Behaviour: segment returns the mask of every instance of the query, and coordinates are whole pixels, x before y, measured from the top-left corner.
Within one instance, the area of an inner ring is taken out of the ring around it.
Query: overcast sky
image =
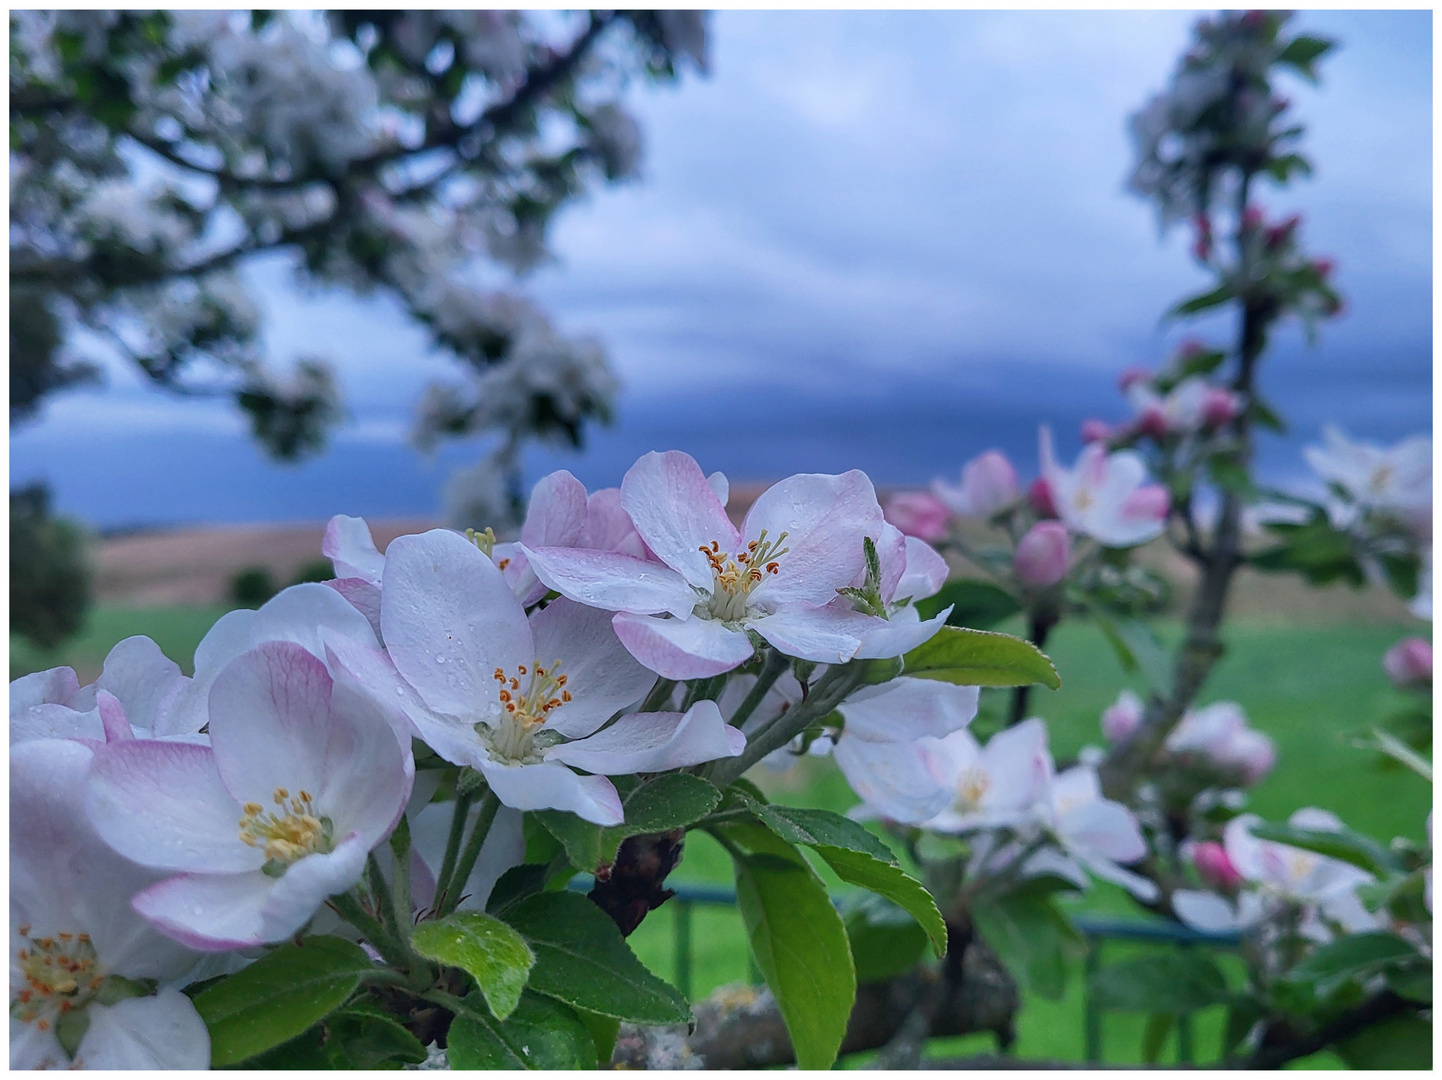
[[[597,433],[585,455],[532,452],[530,475],[565,466],[592,485],[614,482],[645,449],[681,447],[741,480],[862,466],[881,483],[921,483],[992,444],[1033,461],[1036,424],[1049,419],[1071,446],[1081,417],[1125,415],[1112,383],[1123,366],[1158,363],[1182,329],[1161,324],[1161,312],[1206,280],[1187,257],[1185,229],[1159,237],[1151,207],[1123,191],[1131,157],[1124,120],[1167,80],[1194,16],[1179,12],[723,12],[712,17],[713,74],[666,88],[636,87],[631,100],[646,133],[647,156],[640,182],[595,192],[560,216],[552,238],[557,260],[523,284],[565,331],[600,336],[624,385],[617,426]],[[425,463],[404,444],[410,413],[426,380],[452,370],[386,300],[297,296],[277,259],[250,270],[265,292],[267,346],[278,362],[314,352],[333,358],[353,417],[323,460],[278,470],[246,443],[241,420],[225,407],[170,401],[116,370],[105,391],[70,394],[12,440],[12,481],[49,476],[61,506],[100,525],[155,521],[321,519],[336,511],[381,516],[434,513],[445,474],[477,451],[458,446]],[[1294,330],[1280,334],[1262,384],[1294,422],[1294,434],[1263,453],[1268,469],[1289,476],[1324,419],[1383,440],[1431,427],[1431,13],[1323,12],[1298,15],[1295,25],[1341,39],[1320,88],[1290,87],[1317,176],[1259,199],[1272,215],[1302,211],[1308,248],[1334,257],[1349,312],[1310,350]]]

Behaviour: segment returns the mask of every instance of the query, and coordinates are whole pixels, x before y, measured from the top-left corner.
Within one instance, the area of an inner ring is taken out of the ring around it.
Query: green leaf
[[[543,891],[546,883],[547,865],[526,863],[512,868],[503,873],[492,889],[486,905],[489,914],[499,915],[520,900]]]
[[[1199,951],[1175,951],[1134,957],[1104,966],[1091,979],[1091,991],[1101,1008],[1128,1012],[1186,1014],[1229,999],[1224,976],[1213,960]]]
[[[1314,982],[1320,986],[1333,985],[1347,978],[1362,979],[1382,969],[1405,961],[1422,959],[1415,948],[1396,935],[1380,931],[1347,935],[1319,947],[1288,972],[1288,980]]]
[[[475,1006],[457,1014],[447,1036],[448,1059],[453,1069],[595,1069],[597,1060],[595,1044],[589,1030],[574,1010],[559,1002],[526,991],[515,1010],[504,1023],[487,1014],[474,997],[466,1000]]]
[[[735,857],[738,902],[756,962],[777,1000],[801,1069],[828,1069],[837,1057],[855,999],[855,973],[845,927],[820,880],[795,848],[766,831],[727,826],[723,833],[733,838],[745,836],[761,850]]]
[[[858,984],[887,980],[909,972],[920,962],[928,946],[928,937],[914,918],[899,906],[883,897],[870,893],[850,894],[839,903],[850,946]]]
[[[328,1018],[325,1025],[349,1067],[356,1069],[373,1069],[389,1062],[419,1063],[426,1060],[427,1051],[417,1038],[394,1018],[377,1012],[346,1009]]]
[[[1303,829],[1284,824],[1260,823],[1249,827],[1253,836],[1299,848],[1342,861],[1379,876],[1403,870],[1396,854],[1373,839],[1345,829],[1335,831]]]
[[[1142,1046],[1142,1059],[1147,1064],[1154,1064],[1159,1060],[1167,1038],[1175,1022],[1175,1016],[1169,1013],[1157,1013],[1148,1017],[1143,1033]]]
[[[990,686],[1019,686],[1040,683],[1052,689],[1060,688],[1061,681],[1049,659],[1031,643],[1013,636],[994,632],[944,626],[930,639],[903,657],[905,675],[965,685]]]
[[[1192,297],[1173,308],[1170,314],[1176,316],[1195,314],[1227,302],[1234,297],[1234,290],[1230,284],[1224,284],[1206,293]]]
[[[1030,989],[1052,1000],[1060,999],[1065,987],[1067,955],[1080,947],[1080,937],[1067,919],[1047,896],[1024,890],[1017,890],[972,907],[972,917],[978,933],[1002,961],[1022,989]]]
[[[610,1062],[619,1032],[620,1021],[616,1018],[604,1016],[587,1010],[574,1010],[591,1034],[596,1054],[597,1067],[606,1068]]]
[[[1310,81],[1315,81],[1316,77],[1314,65],[1317,60],[1334,46],[1334,41],[1308,35],[1300,35],[1290,41],[1277,58],[1277,63],[1292,67]]]
[[[947,625],[983,629],[991,628],[1021,611],[1023,606],[1012,594],[994,584],[973,580],[949,581],[936,595],[916,601],[914,607],[923,620],[933,618],[949,605],[953,609],[947,619]]]
[[[1352,1069],[1395,1070],[1428,1070],[1432,1069],[1433,1025],[1412,1014],[1393,1017],[1371,1026],[1335,1047],[1336,1052]]]
[[[473,911],[454,913],[442,919],[419,923],[413,932],[412,943],[417,952],[429,959],[463,969],[472,976],[491,1011],[498,1020],[503,1020],[515,1009],[536,959],[525,940],[510,926],[493,916]]]
[[[761,822],[789,843],[849,849],[893,865],[897,862],[895,855],[883,842],[858,823],[832,811],[774,805],[753,804],[749,808]]]
[[[375,965],[358,945],[337,937],[321,935],[282,945],[241,971],[213,985],[195,997],[194,1005],[211,1034],[211,1063],[216,1067],[237,1063],[290,1040],[342,1005],[359,985],[362,977],[375,971]]]
[[[1288,430],[1286,424],[1282,419],[1269,405],[1258,396],[1254,394],[1250,400],[1248,408],[1254,422],[1260,427],[1266,428],[1278,433],[1284,433]]]
[[[841,879],[892,900],[914,917],[930,939],[936,956],[945,954],[947,942],[947,928],[933,898],[921,884],[893,863],[881,861],[863,852],[825,845],[815,845],[815,850]]]
[[[711,812],[721,800],[721,791],[705,780],[687,773],[669,772],[641,782],[617,777],[616,785],[621,796],[625,819],[622,825],[603,827],[591,824],[568,812],[549,810],[536,812],[536,819],[562,843],[573,866],[590,874],[614,862],[620,844],[629,836],[666,831],[692,824]]]
[[[1091,616],[1111,646],[1124,671],[1141,673],[1152,690],[1163,693],[1169,690],[1171,677],[1170,660],[1162,644],[1150,626],[1136,619],[1115,619],[1108,614],[1093,609]]]
[[[690,1006],[678,990],[649,972],[638,960],[611,919],[586,897],[570,892],[546,892],[522,899],[504,912],[504,919],[526,939],[536,957],[528,988],[578,1008],[637,1023],[661,1024],[689,1022]]]
[[[1233,998],[1228,1006],[1226,1024],[1223,1035],[1222,1052],[1224,1058],[1231,1057],[1251,1032],[1257,1023],[1268,1015],[1268,1009],[1254,997],[1237,995]]]

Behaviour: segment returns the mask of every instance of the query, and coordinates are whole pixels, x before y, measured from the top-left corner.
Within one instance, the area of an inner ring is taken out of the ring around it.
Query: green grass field
[[[1398,638],[1417,631],[1417,625],[1365,624],[1280,626],[1274,621],[1234,623],[1226,632],[1227,651],[1200,701],[1235,699],[1244,706],[1253,724],[1276,739],[1280,759],[1274,773],[1252,793],[1251,807],[1266,818],[1282,819],[1301,806],[1314,805],[1334,811],[1351,827],[1385,840],[1397,834],[1421,841],[1432,795],[1427,785],[1409,772],[1379,767],[1374,757],[1350,747],[1347,736],[1380,719],[1401,702],[1381,671],[1380,657]],[[1055,754],[1068,757],[1088,743],[1099,743],[1098,715],[1125,684],[1140,689],[1138,680],[1126,676],[1099,633],[1087,625],[1062,626],[1047,646],[1065,683],[1060,691],[1037,690],[1032,710],[1049,721]],[[196,643],[223,609],[133,609],[103,607],[93,612],[85,634],[52,655],[42,655],[11,639],[11,676],[62,663],[76,667],[83,680],[93,678],[110,646],[128,634],[147,633],[188,671]],[[692,988],[696,997],[748,976],[744,933],[735,909],[703,906],[694,910]],[[1082,1003],[1078,962],[1061,1002],[1029,997],[1019,1019],[1018,1055],[1026,1058],[1079,1060],[1082,1055]],[[774,797],[791,803],[844,811],[856,801],[841,777],[827,762],[808,761],[789,774],[761,778]],[[663,976],[674,976],[674,911],[663,908],[649,918],[630,940],[641,958]],[[685,859],[672,882],[731,884],[729,859],[712,841],[698,834],[689,839]],[[1104,1024],[1106,1061],[1119,1063],[1140,1061],[1142,1017],[1110,1014]],[[1203,1063],[1216,1057],[1222,1019],[1216,1008],[1196,1019],[1196,1056]],[[1139,912],[1119,890],[1099,887],[1078,908],[1122,916]],[[933,1053],[946,1056],[991,1050],[989,1035],[937,1041]],[[1313,1067],[1336,1066],[1334,1057],[1322,1054],[1304,1063]],[[1108,959],[1121,958],[1129,947],[1108,945]],[[1163,636],[1174,641],[1176,627],[1162,627]]]

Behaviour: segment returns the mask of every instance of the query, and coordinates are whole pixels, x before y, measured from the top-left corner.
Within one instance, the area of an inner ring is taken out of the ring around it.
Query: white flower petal
[[[837,707],[845,720],[845,735],[873,741],[906,742],[925,736],[942,738],[966,726],[975,716],[979,699],[979,687],[959,686],[935,680],[902,677],[879,686],[862,688]]]
[[[189,998],[175,988],[161,988],[155,996],[131,998],[110,1006],[91,1005],[88,1010],[89,1026],[77,1049],[76,1064],[88,1069],[137,1070],[206,1069],[210,1062],[210,1037],[205,1025]]]
[[[620,612],[614,617],[612,625],[619,639],[630,653],[647,668],[665,678],[681,680],[714,676],[733,669],[751,656],[753,649],[745,633],[727,628],[722,622],[697,617],[684,620],[664,618]]]
[[[357,578],[376,586],[380,584],[385,558],[377,549],[369,526],[362,518],[336,514],[327,525],[321,547],[322,554],[333,562],[336,578]]]
[[[648,614],[668,612],[680,618],[689,617],[698,600],[698,594],[680,574],[660,563],[622,553],[560,548],[522,548],[532,569],[547,586],[574,601],[606,610]]]
[[[567,678],[566,689],[573,699],[552,711],[546,719],[547,728],[573,739],[588,735],[620,711],[638,703],[655,682],[656,676],[633,657],[614,632],[611,613],[560,598],[530,617],[535,650],[534,662],[543,667],[561,661],[559,672]]]
[[[585,739],[560,744],[549,751],[546,757],[597,774],[620,775],[677,769],[720,758],[738,756],[744,749],[746,741],[741,731],[726,724],[715,701],[701,701],[686,712],[636,713],[621,717],[615,724]]]
[[[556,809],[569,811],[587,821],[604,826],[620,824],[624,816],[619,796],[611,782],[603,776],[581,776],[562,765],[546,762],[533,765],[501,765],[488,760],[479,765],[490,787],[503,804],[518,810]]]
[[[838,664],[852,659],[861,647],[863,636],[884,628],[887,621],[839,606],[812,607],[796,603],[771,613],[750,618],[746,623],[747,627],[755,630],[771,644],[787,655],[819,663]]]
[[[628,470],[621,484],[621,501],[642,540],[661,561],[681,575],[692,586],[710,593],[714,576],[707,560],[698,549],[716,542],[722,551],[735,554],[741,541],[722,504],[694,459],[680,451],[646,453]]]

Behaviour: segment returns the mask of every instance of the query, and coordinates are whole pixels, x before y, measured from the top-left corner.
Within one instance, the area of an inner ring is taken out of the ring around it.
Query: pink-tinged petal
[[[256,610],[238,609],[227,613],[219,618],[198,644],[194,656],[194,669],[199,680],[205,672],[216,673],[231,660],[249,648],[252,641],[252,628],[256,615]]]
[[[629,516],[622,506],[619,488],[606,488],[592,493],[587,500],[587,523],[577,547],[617,552],[641,558],[647,558],[646,549]]]
[[[145,636],[134,636],[117,643],[107,655],[101,676],[96,681],[97,690],[107,691],[119,700],[130,723],[143,730],[154,730],[159,703],[175,681],[181,677],[179,666],[163,654],[155,642]]]
[[[12,716],[21,709],[43,704],[67,704],[80,688],[75,672],[70,667],[57,667],[23,676],[10,683],[10,708]]]
[[[870,742],[843,734],[833,749],[833,756],[853,790],[870,806],[887,818],[913,824],[929,820],[951,802],[953,793],[938,774],[930,740],[911,742]]]
[[[336,578],[323,584],[337,592],[358,611],[366,617],[377,640],[382,640],[380,621],[380,599],[381,595],[379,585],[358,577]]]
[[[33,1023],[27,1023],[12,1017],[10,1021],[10,1044],[9,1061],[11,1070],[66,1069],[71,1063],[69,1054],[62,1048],[53,1029],[48,1026],[43,1032]]]
[[[565,548],[522,549],[532,568],[543,583],[574,601],[601,609],[646,614],[669,612],[679,618],[690,615],[698,600],[698,595],[682,576],[662,564],[619,553]]]
[[[355,638],[368,644],[376,644],[375,632],[366,617],[335,590],[322,583],[309,582],[287,587],[257,610],[251,628],[250,645],[271,641],[291,641],[299,644],[314,656],[324,656],[325,641],[332,636]]]
[[[908,543],[911,539],[890,522],[883,522],[881,534],[875,541],[881,572],[879,592],[882,598],[889,603],[897,594],[896,590],[906,570]],[[853,580],[852,585],[859,587],[865,584],[866,573],[864,566],[862,572]]]
[[[407,804],[415,772],[409,738],[402,743],[393,724],[381,710],[379,704],[351,684],[336,683],[331,701],[330,727],[322,784],[315,794],[318,808],[333,821],[337,834],[355,832],[365,838],[367,849],[374,848],[395,826]]]
[[[77,1049],[76,1062],[87,1069],[134,1070],[208,1069],[210,1062],[210,1039],[208,1031],[189,997],[173,987],[159,989],[155,996],[130,998],[109,1006],[92,1004],[87,1011],[89,1025]]]
[[[564,675],[572,700],[553,710],[546,719],[547,728],[572,739],[589,735],[618,712],[638,703],[655,683],[656,675],[632,657],[616,635],[609,612],[585,606],[561,598],[534,614],[530,620],[535,646],[535,662],[555,674],[549,665],[560,659],[559,674]]]
[[[684,713],[635,713],[621,717],[615,724],[588,738],[558,745],[547,752],[547,760],[559,761],[590,772],[611,775],[665,771],[741,754],[747,741],[741,731],[726,724],[715,701],[702,701]]]
[[[1060,819],[1059,829],[1066,845],[1085,859],[1091,856],[1122,863],[1134,862],[1144,857],[1148,850],[1135,817],[1122,805],[1110,800],[1101,799],[1085,803],[1063,814]]]
[[[380,584],[385,558],[376,548],[369,525],[362,518],[336,514],[327,525],[321,547],[322,554],[332,561],[337,578],[357,578],[376,586]]]
[[[327,756],[332,733],[330,702],[334,683],[323,662],[296,643],[273,641],[243,654],[224,669],[213,683],[210,702],[210,734],[216,765],[225,785],[239,803],[256,802],[269,807],[275,790],[320,792],[326,780]]]
[[[748,512],[742,533],[746,542],[757,539],[763,529],[773,542],[785,531],[788,553],[778,558],[778,573],[767,576],[751,595],[752,604],[763,609],[786,603],[825,604],[835,597],[835,590],[849,585],[864,566],[863,537],[880,538],[884,522],[873,486],[864,473],[854,470],[837,476],[822,474],[798,474],[778,483],[762,494]]]
[[[855,657],[865,635],[884,628],[887,621],[836,605],[816,607],[798,604],[785,607],[773,613],[747,620],[746,627],[755,630],[771,644],[785,654],[814,662],[832,664],[843,663]]]
[[[1212,892],[1182,889],[1172,893],[1171,901],[1174,912],[1181,921],[1196,930],[1217,933],[1237,930],[1240,925],[1237,911],[1230,902]]]
[[[101,690],[97,692],[97,710],[103,726],[106,742],[119,742],[133,739],[134,735],[124,709],[119,700],[107,691]]]
[[[934,495],[928,492],[909,491],[899,493],[891,497],[884,508],[887,521],[909,536],[928,541],[940,540],[947,536],[950,530],[950,512],[948,507]]]
[[[262,939],[267,942],[277,942],[289,938],[302,928],[329,896],[345,892],[360,880],[365,868],[367,853],[376,840],[369,840],[356,832],[343,837],[332,852],[307,856],[288,867],[265,898],[260,910]]]
[[[542,478],[533,490],[520,536],[522,543],[532,547],[570,547],[577,543],[586,524],[587,508],[587,494],[584,486],[567,470],[559,470]]]
[[[603,776],[582,776],[561,765],[548,762],[532,765],[503,765],[488,761],[480,766],[491,789],[503,804],[518,810],[558,809],[571,812],[591,823],[606,826],[620,824],[624,818],[622,804],[613,784]]]
[[[982,802],[988,810],[1022,809],[1031,806],[1044,796],[1053,774],[1052,761],[1048,747],[1046,726],[1040,719],[1033,718],[993,735],[983,750],[981,759],[993,782]]]
[[[706,477],[708,483],[723,508],[729,503],[729,480],[721,471],[716,471]]]
[[[352,640],[337,639],[327,644],[326,663],[337,684],[344,683],[369,696],[383,711],[403,746],[409,746],[411,737],[419,731],[412,718],[421,715],[430,715],[431,711],[411,686],[399,673],[384,650],[367,646]]]
[[[81,712],[62,704],[39,704],[12,713],[10,725],[10,742],[12,746],[37,739],[76,739],[103,742],[107,734],[97,708]]]
[[[716,543],[722,552],[736,553],[740,539],[720,500],[693,458],[679,451],[645,453],[627,472],[621,484],[621,501],[640,537],[661,561],[677,572],[692,586],[710,593],[714,577],[709,563],[698,548]]]
[[[927,543],[913,537],[907,537],[905,548],[905,569],[896,585],[891,598],[897,601],[908,599],[919,600],[935,595],[945,585],[950,571],[945,559]]]
[[[754,652],[746,634],[727,628],[722,622],[701,618],[671,619],[620,612],[614,618],[612,624],[617,636],[631,655],[652,671],[666,678],[679,680],[709,677],[731,670],[749,658]]]
[[[946,623],[953,607],[949,605],[930,620],[922,620],[913,607],[903,608],[893,613],[889,620],[876,620],[877,625],[864,631],[860,646],[854,655],[854,659],[898,658],[933,637]]]
[[[250,873],[182,874],[164,880],[134,895],[132,905],[154,928],[177,942],[202,952],[222,952],[265,944],[263,910],[270,893],[280,880],[266,875],[257,869]]]
[[[471,543],[455,533],[437,530],[396,539],[389,547],[382,593],[382,622],[387,650],[399,671],[433,710],[464,717],[474,712],[478,698],[492,694],[496,667],[511,672],[534,659],[530,630],[523,610],[495,565]]]
[[[264,863],[264,854],[240,841],[241,806],[223,784],[211,749],[184,743],[135,740],[108,745],[96,755],[85,790],[85,808],[91,824],[110,847],[133,861],[156,869],[230,873],[257,869]]]
[[[907,742],[926,736],[942,738],[966,726],[975,716],[979,698],[979,687],[959,686],[933,680],[902,677],[880,686],[868,687],[854,693],[838,707],[845,721],[845,735],[873,741]]]
[[[524,607],[528,608],[537,603],[546,595],[548,589],[538,578],[521,546],[516,543],[498,543],[493,548],[491,557],[508,585]]]

